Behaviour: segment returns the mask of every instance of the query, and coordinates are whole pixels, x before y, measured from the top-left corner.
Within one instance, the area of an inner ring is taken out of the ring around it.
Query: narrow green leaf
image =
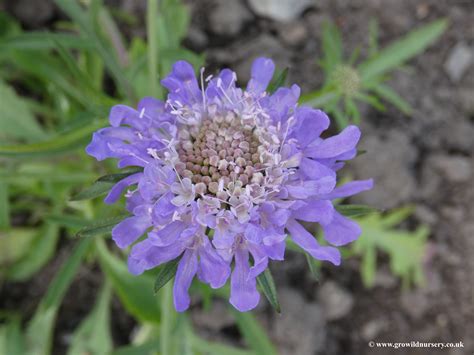
[[[157,36],[158,34],[157,29],[158,7],[158,0],[148,0],[147,17],[147,41],[148,49],[147,53],[148,55],[149,87],[151,96],[156,97],[158,92],[158,41]]]
[[[314,279],[315,280],[319,282],[320,280],[320,273],[321,265],[320,261],[317,260],[305,252],[304,255],[305,253],[306,260],[312,276]]]
[[[272,343],[261,326],[257,321],[252,314],[248,312],[244,313],[232,309],[232,312],[236,320],[239,330],[243,336],[249,346],[254,350],[257,355],[276,355],[277,353]]]
[[[91,240],[82,240],[77,246],[70,257],[67,259],[51,283],[46,294],[42,300],[34,316],[28,325],[26,335],[27,339],[28,353],[32,353],[36,355],[47,355],[51,353],[52,337],[54,326],[54,321],[62,300],[74,277],[80,265],[82,259],[88,250],[91,244]]]
[[[160,347],[160,341],[157,339],[138,345],[131,345],[120,347],[111,352],[110,355],[149,355],[156,354]]]
[[[285,86],[285,84],[287,80],[287,77],[289,70],[288,66],[286,68],[273,78],[268,86],[267,90],[270,94],[274,93],[277,89],[283,86]]]
[[[412,108],[409,103],[400,96],[396,92],[386,85],[381,84],[373,87],[372,89],[375,93],[383,99],[390,103],[406,115],[410,115],[412,112]]]
[[[323,58],[322,62],[324,70],[328,72],[336,65],[341,63],[343,54],[341,34],[339,30],[336,25],[332,22],[328,21],[324,21],[322,25],[322,36]]]
[[[127,214],[122,214],[120,215],[101,219],[98,221],[89,225],[89,226],[83,228],[77,232],[76,237],[83,238],[87,238],[92,237],[98,235],[107,234],[111,233],[112,229],[121,221],[130,216]]]
[[[236,348],[226,345],[215,342],[211,342],[203,339],[194,334],[190,334],[192,349],[198,352],[198,353],[202,353],[208,355],[254,355],[255,353],[250,351]]]
[[[114,53],[96,31],[86,12],[81,7],[76,0],[55,0],[55,2],[59,8],[67,14],[80,28],[82,32],[92,43],[100,56],[117,84],[132,103],[136,100],[130,84],[126,78],[123,71],[114,55]]]
[[[442,34],[446,30],[448,23],[445,19],[440,19],[411,32],[402,38],[396,41],[380,51],[370,59],[361,64],[358,69],[361,74],[363,81],[368,80],[377,75],[380,75],[399,66],[416,55],[422,52]]]
[[[378,210],[372,207],[364,205],[338,205],[335,207],[338,212],[347,217],[358,217],[377,212]]]
[[[378,51],[378,36],[379,30],[378,23],[376,19],[373,18],[369,20],[369,57],[373,57]]]
[[[137,276],[130,274],[124,262],[111,254],[101,238],[96,239],[96,249],[101,267],[104,272],[110,280],[114,289],[126,310],[137,319],[144,322],[151,322],[155,324],[159,323],[161,311],[153,291],[154,278],[147,275],[143,275]]]
[[[266,297],[271,305],[277,313],[281,313],[281,308],[278,300],[277,293],[274,281],[271,272],[269,268],[268,268],[257,277],[257,281]]]
[[[105,175],[99,178],[97,181],[102,182],[110,182],[115,183],[133,174],[138,173],[143,171],[143,168],[135,168],[129,170],[122,173],[113,174]]]
[[[91,49],[93,46],[90,41],[73,34],[63,33],[35,32],[27,32],[5,38],[0,41],[0,51],[4,51],[12,49],[19,50],[34,50],[55,49],[55,42],[59,43],[66,48],[77,49]]]
[[[59,238],[59,230],[58,226],[46,222],[44,225],[37,229],[37,233],[31,241],[30,246],[26,251],[25,255],[17,262],[8,268],[6,275],[8,279],[16,281],[23,281],[28,279],[47,263],[53,255]]]
[[[112,295],[110,283],[106,279],[106,282],[99,294],[97,302],[89,315],[82,321],[80,325],[75,331],[73,335],[71,344],[68,351],[67,355],[75,355],[94,354],[92,355],[108,354],[112,349],[113,345],[110,327],[110,307],[111,295]]]
[[[174,277],[177,271],[178,264],[181,258],[179,257],[175,259],[164,264],[164,265],[160,266],[156,279],[154,287],[154,292],[156,293]]]
[[[44,132],[33,114],[29,109],[25,101],[19,96],[15,92],[11,87],[1,80],[0,81],[0,140],[6,141],[9,138],[17,138],[28,139],[29,141],[43,139],[47,136]]]
[[[81,191],[72,197],[71,197],[70,201],[78,201],[91,199],[102,196],[109,192],[112,187],[114,186],[114,182],[108,181],[101,181],[97,180],[94,184],[87,188]]]
[[[3,342],[0,339],[0,354],[10,355],[21,355],[25,354],[25,341],[24,336],[21,331],[21,319],[17,316],[12,316],[0,330],[4,330],[3,331],[5,338]]]
[[[50,156],[54,154],[69,152],[84,143],[86,139],[90,139],[91,134],[98,129],[104,126],[105,123],[99,121],[73,131],[62,134],[45,141],[38,143],[34,143],[21,145],[5,146],[0,146],[0,156],[25,157],[41,157]]]
[[[69,200],[76,201],[92,199],[104,195],[110,191],[114,184],[123,179],[133,174],[143,171],[143,169],[138,168],[136,169],[131,169],[128,171],[121,173],[105,175],[96,180],[93,185],[81,191],[75,195]]]
[[[0,230],[8,228],[10,225],[10,212],[9,193],[8,184],[5,182],[1,182],[0,180]]]

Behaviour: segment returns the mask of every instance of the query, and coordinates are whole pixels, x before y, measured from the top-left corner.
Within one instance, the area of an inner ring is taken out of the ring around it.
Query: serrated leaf
[[[426,245],[426,240],[430,230],[425,226],[418,227],[415,231],[410,231],[399,229],[395,229],[394,226],[400,223],[409,216],[412,211],[412,208],[402,208],[385,214],[375,213],[357,219],[362,229],[362,233],[358,240],[353,243],[353,249],[356,254],[362,256],[362,274],[365,285],[372,286],[376,268],[376,262],[375,250],[379,250],[385,252],[389,257],[391,270],[393,274],[401,278],[405,286],[412,284],[419,285],[423,280],[423,263]]]
[[[445,19],[440,19],[412,31],[405,36],[391,44],[387,47],[383,49],[371,58],[360,65],[358,69],[362,77],[363,81],[367,81],[375,76],[383,74],[399,66],[409,59],[422,52],[442,34],[446,30],[448,23]]]
[[[257,276],[257,280],[264,294],[268,300],[271,305],[277,313],[281,313],[281,308],[279,303],[276,289],[274,281],[271,272],[268,267],[264,272]]]
[[[159,323],[160,319],[160,310],[159,305],[153,292],[153,286],[154,282],[153,278],[146,274],[138,276],[133,275],[128,271],[125,263],[110,253],[102,239],[96,239],[96,250],[101,268],[111,282],[113,288],[117,294],[126,310],[137,319],[144,322],[151,322],[155,324]]]
[[[166,263],[159,268],[154,287],[154,290],[155,294],[175,276],[179,262],[181,258],[182,257],[179,257]]]
[[[121,215],[100,219],[100,220],[87,226],[83,228],[77,232],[76,237],[83,238],[87,238],[92,237],[98,235],[111,233],[112,229],[121,221],[130,216],[127,214],[121,214]]]
[[[335,206],[336,210],[343,215],[347,217],[358,217],[377,212],[378,210],[370,206],[362,205],[357,205],[351,204],[353,205],[339,205]]]

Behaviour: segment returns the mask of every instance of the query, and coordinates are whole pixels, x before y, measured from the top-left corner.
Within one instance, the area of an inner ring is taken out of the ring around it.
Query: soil
[[[447,72],[446,63],[456,45],[463,44],[474,53],[474,5],[473,1],[421,0],[344,0],[315,2],[293,21],[285,24],[254,14],[249,1],[235,0],[232,11],[222,11],[229,4],[223,0],[187,1],[192,11],[192,25],[184,45],[207,55],[207,64],[211,71],[226,66],[234,68],[242,82],[247,81],[251,59],[261,55],[270,55],[280,68],[290,66],[289,82],[298,83],[304,92],[320,87],[323,77],[315,59],[321,56],[320,26],[325,17],[334,20],[342,31],[348,55],[359,44],[366,44],[369,18],[378,18],[382,46],[420,25],[441,17],[448,17],[450,24],[447,32],[423,54],[411,61],[408,69],[396,72],[389,84],[416,108],[412,118],[389,106],[384,113],[363,106],[363,137],[360,148],[369,151],[349,165],[348,169],[357,178],[375,177],[377,187],[353,200],[385,209],[413,203],[417,209],[409,224],[425,223],[431,227],[425,269],[427,282],[425,287],[405,290],[389,272],[387,256],[380,255],[376,286],[371,289],[364,288],[358,271],[359,260],[346,259],[341,267],[323,266],[321,279],[318,283],[309,276],[303,256],[288,253],[286,262],[272,265],[284,312],[282,316],[274,315],[263,300],[256,313],[282,354],[394,354],[394,349],[370,348],[368,342],[464,342],[464,349],[399,348],[396,354],[474,354],[473,256],[474,252],[474,159],[474,63],[467,66],[459,80]],[[58,354],[63,354],[68,337],[93,302],[102,278],[95,267],[85,265],[67,295],[59,314],[55,342]],[[64,243],[56,258],[29,284],[3,284],[0,300],[0,308],[23,309],[31,315],[59,263],[70,251],[71,243]],[[196,306],[190,311],[197,330],[207,338],[237,344],[241,343],[232,320],[223,305],[217,301],[209,315]],[[23,10],[19,0],[16,5],[6,7],[28,28],[45,28],[60,15],[54,7],[42,10],[42,23]],[[114,300],[113,331],[117,345],[126,343],[136,324]],[[143,17],[144,1],[116,0],[109,3]],[[143,28],[126,27],[130,35],[143,34]]]

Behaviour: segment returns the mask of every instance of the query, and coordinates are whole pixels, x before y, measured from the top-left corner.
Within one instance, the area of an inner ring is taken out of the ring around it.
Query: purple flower
[[[121,249],[132,245],[128,262],[130,273],[137,274],[180,257],[174,284],[174,302],[178,312],[187,309],[190,302],[188,290],[195,275],[213,288],[223,287],[230,275],[231,294],[230,301],[239,311],[247,311],[258,305],[259,297],[256,287],[256,277],[267,268],[269,260],[283,260],[287,235],[299,246],[315,258],[339,265],[342,258],[337,247],[357,239],[361,232],[359,226],[336,211],[331,200],[353,195],[372,187],[372,180],[354,181],[336,188],[337,172],[346,161],[355,157],[361,130],[351,125],[337,135],[324,139],[319,135],[329,127],[329,119],[323,111],[297,105],[300,87],[280,88],[272,95],[265,91],[275,69],[271,59],[259,58],[253,63],[251,77],[246,90],[236,87],[236,74],[227,69],[204,80],[202,70],[199,84],[191,65],[183,61],[176,62],[172,71],[161,83],[170,91],[165,102],[152,98],[142,99],[136,110],[122,105],[113,107],[110,114],[111,126],[97,131],[86,149],[87,153],[99,160],[116,157],[120,168],[131,166],[143,167],[143,171],[132,175],[117,183],[106,198],[105,203],[114,203],[126,188],[127,208],[131,214],[112,230],[113,239]],[[314,222],[321,224],[326,242],[323,246],[302,226],[301,221]]]

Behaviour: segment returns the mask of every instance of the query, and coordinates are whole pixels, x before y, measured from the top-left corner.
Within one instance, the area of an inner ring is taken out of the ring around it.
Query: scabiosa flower
[[[190,63],[177,61],[171,72],[161,83],[170,91],[165,102],[152,98],[143,98],[136,109],[122,105],[113,106],[110,115],[110,126],[97,131],[86,149],[87,153],[99,160],[117,158],[119,168],[134,166],[142,167],[143,171],[129,176],[116,184],[105,199],[106,204],[115,202],[126,188],[127,208],[132,215],[118,224],[112,231],[113,240],[121,249],[132,245],[128,261],[129,272],[138,274],[180,257],[174,284],[174,305],[179,312],[188,309],[190,302],[188,291],[194,276],[214,288],[222,287],[230,276],[230,303],[241,312],[253,309],[259,303],[259,294],[256,288],[256,277],[267,268],[269,260],[283,260],[287,237],[315,258],[339,265],[342,258],[337,247],[355,240],[361,232],[357,224],[338,213],[333,206],[332,200],[349,196],[372,187],[372,180],[354,181],[336,188],[336,173],[346,161],[355,157],[360,131],[356,126],[349,126],[337,135],[324,139],[319,136],[329,127],[329,119],[323,111],[297,105],[300,87],[280,88],[272,95],[265,91],[274,73],[274,63],[268,58],[259,58],[253,63],[250,80],[245,91],[236,86],[236,73],[224,68],[214,79],[211,75],[205,80],[201,69],[200,86]],[[301,221],[316,222],[321,225],[327,245],[322,245],[301,225]]]

